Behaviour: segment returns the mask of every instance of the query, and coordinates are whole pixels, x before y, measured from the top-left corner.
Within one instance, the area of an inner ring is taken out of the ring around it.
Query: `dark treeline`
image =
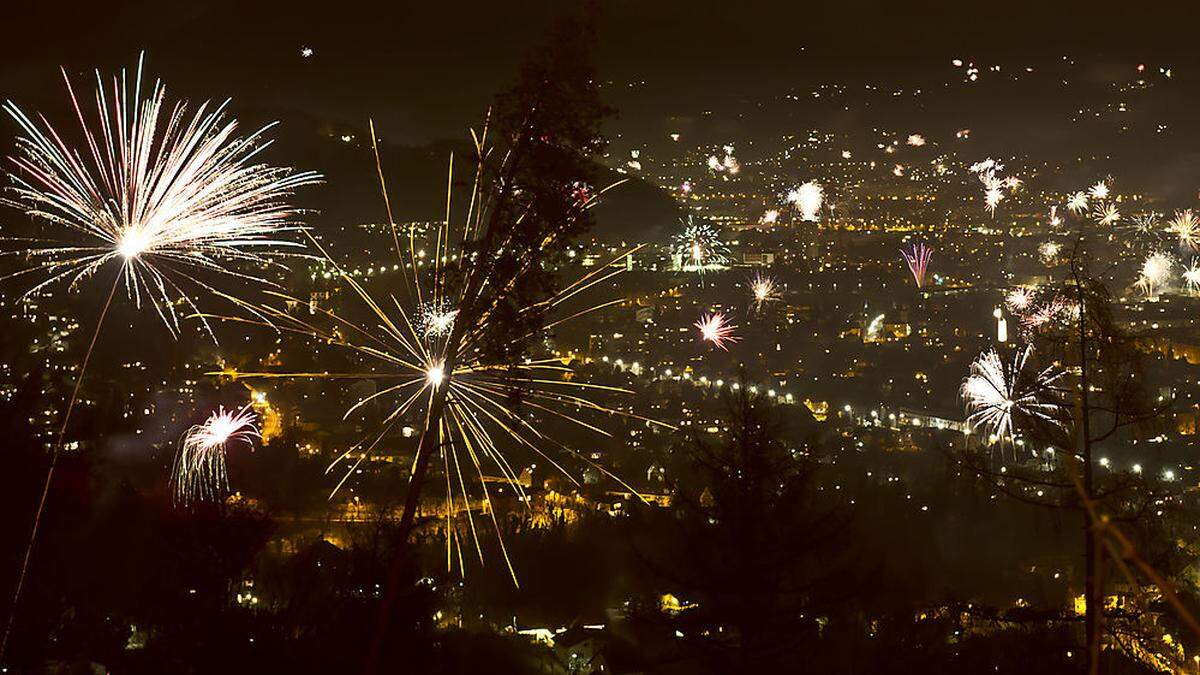
[[[535,525],[519,513],[502,522],[503,537],[522,586],[515,588],[489,529],[481,530],[486,563],[468,564],[465,578],[446,570],[444,542],[434,535],[406,548],[393,509],[382,506],[363,522],[347,527],[308,525],[308,534],[289,538],[298,510],[313,511],[284,494],[263,491],[257,498],[179,509],[161,487],[137,487],[102,463],[73,457],[64,465],[46,516],[50,535],[39,548],[10,652],[13,672],[86,672],[97,663],[113,673],[361,672],[379,617],[379,605],[396,565],[405,571],[396,588],[382,662],[434,672],[593,672],[601,662],[609,672],[695,673],[760,672],[897,673],[922,671],[1059,673],[1077,669],[1081,617],[1061,612],[1071,598],[1030,576],[1013,575],[1014,559],[1034,555],[1036,547],[996,539],[999,533],[1040,520],[1021,505],[996,510],[987,482],[959,475],[946,490],[893,490],[852,480],[870,460],[869,449],[852,470],[832,460],[811,422],[782,421],[776,408],[745,395],[725,401],[728,431],[717,439],[681,437],[668,456],[677,496],[668,507],[639,505],[618,516],[586,512]],[[11,458],[0,491],[10,514],[29,508],[30,486],[44,463],[29,435],[9,428]],[[302,482],[320,477],[323,463],[302,459],[285,437],[231,467],[237,477],[266,470]],[[517,630],[566,628],[552,649]],[[958,517],[923,518],[910,500],[926,500]],[[972,541],[976,551],[946,556],[941,540]],[[1104,672],[1150,672],[1113,655]],[[1073,541],[1073,522],[1056,529],[1051,522],[1047,538]],[[6,519],[2,536],[11,541],[20,535],[17,519]],[[6,408],[4,420],[25,414],[18,396]],[[1021,607],[1003,599],[1015,596],[1028,599]],[[996,525],[997,513],[1013,520]]]

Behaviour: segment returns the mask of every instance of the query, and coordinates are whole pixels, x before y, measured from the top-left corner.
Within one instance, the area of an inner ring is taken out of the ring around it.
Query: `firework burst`
[[[226,454],[232,445],[242,444],[253,448],[254,440],[260,438],[255,415],[248,404],[239,411],[226,411],[222,406],[203,423],[191,427],[181,439],[180,448],[175,458],[171,481],[175,502],[185,505],[199,500],[216,500],[229,490],[229,484],[226,463]]]
[[[97,72],[94,121],[88,118],[64,69],[63,76],[79,123],[85,152],[75,151],[43,117],[39,125],[10,100],[2,107],[21,127],[11,178],[17,207],[66,230],[72,241],[39,243],[19,252],[37,263],[18,275],[40,271],[46,276],[25,293],[31,295],[60,280],[74,287],[111,261],[119,264],[125,290],[138,306],[147,300],[173,333],[179,333],[177,303],[196,311],[194,298],[183,286],[213,291],[195,272],[261,282],[265,280],[233,268],[231,262],[263,267],[299,244],[280,237],[296,227],[296,213],[285,201],[296,188],[320,181],[318,174],[268,166],[258,162],[270,124],[244,137],[237,136],[238,122],[225,116],[227,102],[213,107],[205,102],[189,115],[185,102],[167,106],[165,87],[157,80],[147,93],[142,86],[142,61],[131,80],[124,71],[107,87]]]
[[[708,167],[714,174],[735,175],[740,171],[740,164],[734,155],[735,150],[733,145],[726,145],[722,148],[724,152],[723,157],[715,154],[708,157],[707,164]]]
[[[1146,297],[1151,298],[1157,297],[1158,290],[1170,280],[1170,273],[1173,263],[1169,256],[1160,252],[1155,252],[1146,257],[1140,269],[1136,285],[1142,290]]]
[[[750,288],[755,309],[760,310],[768,303],[778,300],[781,296],[775,280],[771,277],[760,273],[756,273],[750,284]]]
[[[672,248],[672,253],[679,258],[679,266],[681,270],[702,272],[706,270],[723,266],[730,262],[730,249],[722,238],[719,230],[707,222],[696,222],[689,216],[683,230],[675,237]]]
[[[701,339],[723,350],[728,351],[727,343],[737,342],[741,339],[733,334],[737,326],[729,323],[723,313],[719,312],[705,314],[693,325],[700,331]]]
[[[1000,178],[997,174],[1004,169],[1003,165],[990,158],[971,165],[970,170],[975,173],[983,186],[984,194],[984,204],[990,215],[994,217],[995,211],[1000,202],[1005,198],[1004,189],[1014,192],[1021,186],[1022,182],[1019,178],[1014,177]]]
[[[1089,201],[1087,192],[1077,191],[1069,196],[1067,202],[1067,206],[1070,211],[1075,214],[1078,214],[1087,209]]]
[[[1020,312],[1029,308],[1034,300],[1034,293],[1031,289],[1023,287],[1018,287],[1011,290],[1006,294],[1005,299],[1006,306],[1013,312]]]
[[[997,186],[986,187],[984,194],[984,199],[985,207],[993,217],[997,207],[1004,197],[1003,191]]]
[[[1022,318],[1022,323],[1029,328],[1036,328],[1045,325],[1058,318],[1068,311],[1071,305],[1061,297],[1055,296],[1046,301],[1031,311]]]
[[[1200,220],[1195,215],[1192,209],[1186,209],[1181,211],[1177,211],[1174,216],[1167,224],[1167,230],[1177,236],[1181,250],[1195,251],[1200,243]]]
[[[450,335],[459,312],[447,298],[441,298],[437,301],[430,301],[422,304],[418,309],[416,324],[417,331],[425,338],[443,338]]]
[[[1053,263],[1057,260],[1062,248],[1061,243],[1054,241],[1046,241],[1039,245],[1038,250],[1039,256],[1044,264],[1048,265]]]
[[[1062,218],[1058,214],[1058,206],[1053,204],[1050,208],[1048,223],[1051,227],[1058,227],[1063,224]]]
[[[1183,272],[1181,276],[1185,283],[1186,289],[1190,292],[1194,293],[1200,290],[1200,260],[1193,258]]]
[[[1098,203],[1093,210],[1092,216],[1100,226],[1111,226],[1116,224],[1120,218],[1120,213],[1115,204],[1111,203]]]
[[[581,381],[570,363],[545,343],[557,325],[624,302],[621,298],[569,311],[566,303],[625,272],[621,263],[641,247],[624,251],[543,299],[518,306],[505,305],[522,269],[537,269],[540,248],[515,246],[513,228],[504,226],[510,213],[493,211],[489,199],[494,187],[481,168],[491,149],[486,126],[474,145],[479,167],[464,216],[451,217],[453,172],[447,178],[446,219],[419,235],[410,228],[406,251],[393,230],[407,294],[376,296],[338,265],[318,242],[311,240],[364,311],[365,319],[319,307],[311,317],[286,311],[296,299],[278,293],[282,306],[263,303],[252,307],[264,320],[241,319],[331,345],[349,357],[353,364],[342,372],[219,372],[230,378],[368,380],[379,382],[377,391],[350,404],[343,417],[366,414],[368,404],[381,405],[386,413],[373,431],[332,461],[327,471],[342,475],[330,492],[332,498],[363,463],[379,455],[381,449],[405,443],[396,432],[406,421],[421,429],[412,465],[402,528],[411,526],[421,492],[418,488],[430,466],[439,464],[444,483],[446,566],[463,565],[462,543],[472,544],[482,562],[484,555],[476,524],[480,512],[501,533],[490,476],[499,476],[524,505],[529,503],[513,453],[531,453],[579,484],[573,468],[590,467],[637,495],[637,491],[590,457],[555,438],[547,426],[563,425],[603,437],[613,436],[605,420],[622,419],[635,424],[669,426],[619,407],[606,405],[603,400],[632,393],[625,389]],[[555,220],[544,242],[567,236],[571,224]],[[510,255],[514,273],[497,271],[490,262],[499,255]],[[514,583],[518,581],[501,535],[498,543]],[[572,217],[579,218],[607,188],[578,206]],[[533,354],[511,357],[513,345],[530,345]],[[418,251],[432,249],[431,264],[418,264]],[[711,263],[710,247],[702,243],[702,260]],[[692,230],[692,241],[708,241]]]
[[[30,275],[38,279],[20,298],[27,299],[60,282],[74,290],[109,263],[119,265],[64,410],[15,589],[8,624],[0,644],[0,655],[4,654],[68,424],[97,341],[119,285],[138,308],[149,303],[173,335],[181,332],[177,305],[198,314],[193,294],[199,291],[229,297],[210,286],[210,279],[236,277],[238,281],[270,282],[237,268],[279,265],[278,257],[295,254],[298,244],[280,237],[297,226],[296,213],[286,202],[296,188],[320,181],[318,174],[271,167],[256,159],[269,142],[264,138],[270,124],[246,136],[237,136],[237,121],[225,118],[228,101],[219,105],[201,104],[191,115],[182,101],[167,109],[165,87],[157,80],[143,98],[141,58],[132,79],[124,71],[107,85],[97,71],[94,120],[89,120],[64,69],[62,73],[80,130],[80,150],[42,116],[35,121],[10,100],[1,107],[20,126],[10,176],[11,205],[64,231],[63,240],[32,239],[24,249],[10,252],[34,263],[11,276]],[[201,324],[215,340],[207,321],[201,316]]]
[[[786,201],[796,207],[800,212],[802,220],[809,221],[817,221],[824,199],[824,188],[814,181],[808,181],[793,189],[786,195]]]
[[[1131,218],[1134,226],[1139,233],[1145,235],[1153,234],[1159,225],[1160,219],[1160,215],[1155,212],[1145,212],[1136,214]]]
[[[1025,367],[1032,348],[1027,345],[1014,354],[1011,362],[1007,365],[994,349],[983,353],[971,365],[969,374],[961,386],[960,393],[968,411],[967,422],[977,430],[983,430],[992,441],[1011,441],[1015,433],[1014,421],[1023,417],[1058,423],[1057,416],[1062,406],[1053,400],[1054,384],[1064,375],[1050,367],[1039,371]]]
[[[913,244],[907,249],[902,249],[901,253],[913,277],[918,288],[923,288],[926,281],[927,268],[934,251],[923,243],[918,242]]]

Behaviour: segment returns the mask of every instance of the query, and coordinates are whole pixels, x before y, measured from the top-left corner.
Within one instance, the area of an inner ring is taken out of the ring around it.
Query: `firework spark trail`
[[[933,250],[920,241],[911,245],[907,250],[902,249],[901,253],[915,281],[918,288],[923,288],[925,283],[928,264],[931,260],[933,254]]]
[[[119,269],[86,352],[54,444],[0,648],[0,660],[4,657],[62,444],[92,354],[118,286],[122,285],[139,309],[144,296],[174,336],[181,330],[172,297],[194,310],[195,300],[180,287],[181,282],[218,294],[209,284],[193,276],[198,271],[262,283],[264,279],[229,268],[228,263],[273,265],[279,248],[299,245],[275,237],[295,227],[295,213],[285,202],[296,188],[319,181],[318,174],[271,167],[253,160],[270,143],[263,138],[271,124],[243,138],[235,137],[236,120],[224,120],[227,101],[210,110],[206,102],[187,120],[185,103],[177,103],[161,125],[166,88],[157,81],[146,99],[142,97],[143,57],[131,85],[124,71],[113,79],[109,95],[97,70],[95,99],[97,132],[91,127],[64,68],[62,73],[86,148],[82,153],[71,146],[43,116],[38,124],[9,99],[2,107],[21,128],[10,176],[15,199],[6,201],[29,215],[65,229],[74,239],[66,242],[33,241],[29,248],[5,253],[31,257],[37,264],[4,278],[42,272],[46,275],[21,296],[23,300],[61,281],[74,288],[109,262],[119,262]]]
[[[724,351],[728,351],[727,343],[737,342],[741,339],[734,335],[735,325],[728,323],[724,314],[720,312],[716,312],[709,314],[705,314],[693,324],[701,332],[701,339],[710,343]]]
[[[21,564],[4,633],[0,641],[0,662],[3,659],[15,620],[17,610],[36,540],[58,460],[61,454],[65,433],[95,346],[119,284],[121,277],[116,276],[102,309],[80,367],[52,449],[46,474]]]
[[[1026,370],[1026,363],[1032,349],[1029,345],[1014,353],[1011,363],[1006,365],[994,348],[982,354],[970,365],[970,373],[961,386],[960,393],[968,411],[967,422],[975,429],[984,429],[991,440],[1013,440],[1015,416],[1025,416],[1057,424],[1061,406],[1052,400],[1046,400],[1055,391],[1054,384],[1065,374],[1048,367],[1040,371]]]
[[[256,417],[248,404],[239,411],[226,411],[223,406],[211,414],[204,423],[192,426],[183,437],[174,462],[171,484],[175,503],[186,505],[198,500],[216,499],[229,489],[229,484],[226,463],[226,454],[231,444],[240,443],[252,448],[254,439],[261,438],[256,422]]]

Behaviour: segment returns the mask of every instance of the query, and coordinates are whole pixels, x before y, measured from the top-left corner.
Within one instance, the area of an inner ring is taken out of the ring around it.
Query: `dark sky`
[[[374,2],[293,0],[68,2],[12,0],[6,3],[4,36],[0,43],[0,94],[33,105],[62,92],[52,83],[59,63],[81,71],[98,65],[107,71],[133,63],[139,50],[147,50],[153,74],[164,77],[175,92],[192,97],[233,95],[241,108],[263,107],[281,116],[293,109],[356,124],[373,114],[392,139],[412,143],[459,135],[494,91],[511,79],[521,54],[541,32],[551,8],[564,0],[483,2]],[[658,97],[673,103],[758,93],[840,77],[890,78],[942,67],[954,56],[983,60],[1045,57],[1064,53],[1099,65],[1130,60],[1195,59],[1191,45],[1198,12],[1190,3],[1086,3],[1007,0],[1003,2],[902,2],[894,0],[841,0],[821,2],[690,2],[602,0],[599,64],[602,77],[620,81],[647,79],[659,83]],[[299,56],[302,44],[317,50],[310,60]]]
[[[600,0],[597,64],[606,100],[621,111],[610,133],[615,154],[664,142],[671,131],[685,131],[689,147],[756,138],[775,148],[781,135],[813,128],[839,129],[870,145],[874,128],[919,131],[944,139],[963,126],[979,131],[970,152],[982,155],[1019,148],[1071,157],[1082,150],[1117,151],[1121,142],[1137,151],[1134,171],[1113,162],[1084,166],[1084,173],[1138,175],[1142,185],[1181,195],[1195,194],[1195,172],[1200,165],[1200,125],[1191,113],[1200,85],[1193,35],[1200,12],[1187,3],[1090,3],[1011,0],[990,3],[875,0],[803,2]],[[53,3],[40,0],[8,0],[0,49],[0,95],[64,123],[68,110],[57,66],[65,65],[79,84],[96,67],[109,74],[133,65],[145,49],[149,75],[165,79],[171,95],[192,100],[233,97],[232,113],[247,125],[280,119],[270,161],[322,171],[329,179],[324,187],[305,192],[317,217],[342,224],[381,217],[370,151],[362,142],[368,117],[376,120],[401,218],[430,218],[439,215],[447,141],[462,143],[495,92],[514,80],[520,59],[538,40],[562,0],[424,2],[152,0]],[[1099,106],[1112,97],[1114,83],[1130,79],[1141,62],[1175,69],[1169,88],[1155,89],[1154,102],[1136,105],[1143,128],[1169,120],[1173,135],[1133,138],[1066,122],[1074,106]],[[843,111],[840,101],[781,105],[782,96],[834,81],[862,94],[861,83],[940,93]],[[638,224],[675,222],[672,202],[647,186],[626,189],[628,207],[613,198],[600,223]],[[955,58],[1017,70],[1036,64],[1040,78],[1006,85],[996,79],[968,88],[950,62]],[[6,118],[0,121],[0,141],[16,131]],[[355,134],[355,144],[331,142],[343,133]],[[1064,54],[1077,64],[1060,76]],[[1069,92],[1059,86],[1062,76],[1073,79]],[[300,56],[303,45],[316,50],[311,59]]]

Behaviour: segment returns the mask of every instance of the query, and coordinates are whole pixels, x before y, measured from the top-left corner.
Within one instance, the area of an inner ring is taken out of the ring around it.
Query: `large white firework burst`
[[[1016,287],[1009,291],[1005,297],[1005,302],[1010,311],[1019,312],[1026,310],[1031,306],[1034,298],[1034,290],[1024,287]]]
[[[1040,370],[1027,368],[1027,361],[1033,347],[1025,346],[1014,353],[1011,362],[1006,364],[995,349],[982,353],[971,365],[969,374],[961,386],[960,393],[968,412],[967,421],[975,430],[983,430],[991,441],[1011,441],[1015,433],[1015,421],[1025,417],[1058,424],[1062,406],[1055,398],[1055,383],[1065,374],[1050,367]]]
[[[232,445],[243,445],[253,448],[254,440],[260,438],[255,415],[248,405],[237,411],[226,411],[222,406],[203,423],[191,426],[181,440],[180,448],[175,458],[171,481],[174,498],[177,503],[187,504],[200,500],[216,500],[229,490],[226,454]]]
[[[1181,276],[1185,283],[1185,286],[1188,291],[1194,293],[1200,290],[1200,262],[1195,258],[1193,258],[1183,272]]]
[[[815,181],[808,181],[789,191],[786,197],[787,202],[794,205],[800,212],[802,220],[809,221],[818,221],[824,198],[824,188]]]
[[[62,227],[71,238],[57,242],[40,240],[18,252],[36,263],[19,274],[41,271],[46,275],[26,293],[33,294],[60,280],[75,286],[111,261],[120,265],[124,287],[139,307],[146,298],[174,334],[180,331],[175,299],[195,311],[193,297],[183,286],[211,291],[210,282],[197,277],[230,276],[264,282],[247,271],[234,270],[230,262],[261,268],[300,244],[280,237],[296,227],[296,212],[286,201],[296,188],[319,181],[318,174],[271,167],[256,160],[268,143],[263,136],[272,124],[238,137],[236,120],[226,117],[227,101],[218,105],[201,104],[190,114],[186,102],[167,106],[165,86],[158,80],[144,92],[140,58],[136,74],[130,79],[123,70],[107,87],[97,71],[94,119],[87,116],[64,69],[63,74],[80,128],[82,146],[76,149],[43,117],[36,121],[10,100],[2,106],[21,128],[11,174],[13,202],[27,213]]]
[[[1148,255],[1143,262],[1139,272],[1137,285],[1147,297],[1152,298],[1156,297],[1159,289],[1169,281],[1173,262],[1171,257],[1161,252],[1155,252]]]
[[[1187,209],[1176,212],[1174,216],[1168,223],[1167,229],[1177,237],[1181,248],[1188,251],[1195,251],[1200,241],[1200,219],[1197,218],[1192,209]]]

